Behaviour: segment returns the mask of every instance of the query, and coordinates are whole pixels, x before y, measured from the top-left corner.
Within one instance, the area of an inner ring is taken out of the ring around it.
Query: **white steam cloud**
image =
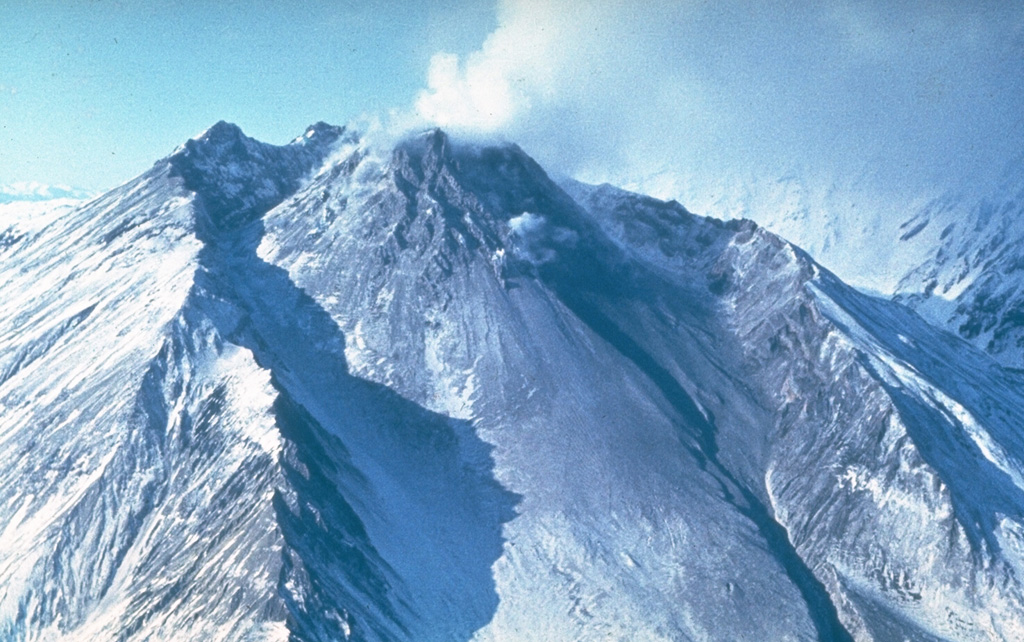
[[[981,178],[1000,171],[1007,160],[1024,149],[1024,124],[1018,104],[1024,90],[1024,4],[1001,2],[890,3],[885,1],[752,3],[736,0],[645,3],[614,1],[500,0],[497,27],[477,51],[463,58],[440,52],[431,60],[426,87],[415,100],[418,119],[456,132],[503,137],[519,143],[549,168],[585,179],[637,184],[669,175],[708,177],[741,172],[773,177],[795,170],[839,176],[869,173],[885,189],[919,189],[977,173]]]

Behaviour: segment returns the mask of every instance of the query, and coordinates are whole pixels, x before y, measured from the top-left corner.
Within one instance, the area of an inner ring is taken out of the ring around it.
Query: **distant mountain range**
[[[35,210],[0,209],[0,640],[412,641],[609,640],[1024,640],[1024,375],[996,360],[1012,361],[1018,276],[1013,209],[934,202],[885,225],[917,253],[880,297],[852,288],[801,249],[748,219],[726,221],[694,215],[682,205],[616,189],[553,179],[516,145],[467,144],[431,129],[384,149],[345,129],[318,122],[288,146],[265,145],[222,121],[124,185],[84,204]],[[840,227],[826,213],[819,239],[868,248],[869,232]],[[768,223],[818,216],[809,210],[756,214]],[[935,296],[968,306],[943,319]],[[891,297],[917,305],[938,326]]]
[[[57,199],[85,199],[96,195],[96,193],[87,190],[66,186],[48,185],[32,181],[16,182],[5,184],[0,184],[0,204],[25,201],[41,201]]]

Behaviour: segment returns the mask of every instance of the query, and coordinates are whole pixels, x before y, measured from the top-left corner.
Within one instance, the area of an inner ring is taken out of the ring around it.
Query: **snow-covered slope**
[[[897,299],[909,305],[934,322],[951,329],[1011,367],[1024,369],[1024,156],[1009,166],[1000,185],[990,194],[980,198],[953,192],[933,201],[904,224],[905,236],[931,234],[932,253],[903,278],[897,288]]]
[[[991,188],[968,184],[933,194],[879,194],[868,175],[841,182],[821,182],[790,174],[775,180],[746,176],[725,176],[717,180],[689,179],[672,174],[652,177],[642,184],[661,195],[671,195],[701,213],[725,219],[748,218],[798,245],[853,286],[889,297],[913,308],[934,324],[961,335],[1009,367],[1024,368],[1024,249],[1024,156],[1009,164],[1000,183]]]
[[[877,186],[881,182],[869,172],[840,178],[827,178],[801,168],[772,177],[750,173],[739,173],[710,177],[705,174],[683,175],[671,172],[651,176],[636,184],[627,183],[632,189],[685,203],[692,212],[725,220],[747,218],[800,247],[846,282],[868,292],[891,296],[907,273],[928,259],[936,249],[937,235],[926,233],[908,234],[907,219],[933,203],[938,194],[882,192]]]
[[[932,328],[906,308],[857,293],[794,247],[746,220],[725,223],[692,215],[680,206],[604,187],[557,185],[516,146],[460,146],[438,130],[411,137],[390,150],[365,145],[349,133],[320,123],[286,147],[263,145],[221,122],[128,185],[33,229],[2,249],[4,306],[0,321],[0,638],[30,640],[1014,640],[1024,636],[1022,566],[1024,382],[969,345]]]

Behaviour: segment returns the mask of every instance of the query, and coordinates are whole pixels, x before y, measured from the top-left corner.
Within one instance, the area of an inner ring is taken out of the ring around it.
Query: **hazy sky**
[[[250,136],[283,143],[315,120],[342,122],[373,112],[402,127],[435,123],[462,133],[513,139],[555,171],[622,180],[663,171],[786,173],[794,170],[835,176],[868,171],[886,188],[910,190],[996,174],[1024,148],[1024,3],[1012,1],[733,2],[729,0],[665,2],[526,0],[420,2],[63,2],[0,2],[0,183],[27,179],[104,189],[129,178],[217,119],[236,121]]]

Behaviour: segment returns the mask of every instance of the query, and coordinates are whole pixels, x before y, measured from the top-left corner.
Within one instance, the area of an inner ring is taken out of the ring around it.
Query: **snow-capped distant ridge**
[[[876,182],[868,172],[842,180],[788,172],[778,178],[747,176],[690,176],[669,172],[655,175],[633,187],[678,199],[693,211],[723,219],[746,217],[797,245],[848,283],[868,292],[894,299],[913,308],[935,325],[961,335],[1009,367],[1024,368],[1024,249],[1024,154],[1009,162],[998,180],[934,188],[915,194],[883,193],[872,187]]]
[[[902,243],[897,252],[893,246],[904,232],[900,227],[910,214],[934,199],[938,192],[919,195],[881,193],[875,190],[869,174],[840,178],[804,175],[791,171],[776,177],[739,173],[714,176],[665,173],[629,186],[640,191],[678,200],[693,212],[722,219],[748,218],[809,252],[815,260],[836,273],[845,281],[866,291],[889,295],[895,292],[903,275],[926,258],[929,248],[923,243]]]
[[[1008,366],[1024,369],[1024,155],[1008,165],[998,186],[990,193],[979,197],[971,190],[951,190],[914,213],[903,223],[899,246],[917,242],[930,248],[929,254],[901,279],[896,294],[897,300],[911,306],[935,323],[958,333]]]
[[[97,195],[94,191],[63,185],[51,185],[33,181],[20,181],[11,183],[0,185],[0,204],[24,201],[43,201],[59,199],[84,200]]]

